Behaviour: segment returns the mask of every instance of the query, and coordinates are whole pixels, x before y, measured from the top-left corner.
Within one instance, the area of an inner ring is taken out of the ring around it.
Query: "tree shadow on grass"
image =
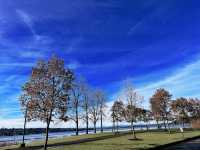
[[[129,150],[148,150],[148,148],[129,148]]]
[[[57,147],[69,145],[73,145],[78,144],[90,142],[102,140],[113,138],[115,138],[123,136],[130,134],[128,131],[127,133],[123,133],[116,135],[107,135],[98,137],[88,138],[81,139],[74,141],[59,142],[57,143],[52,144],[48,144],[48,147]],[[20,148],[8,149],[4,149],[7,150],[35,150],[43,148],[43,145],[39,145],[37,146],[31,146],[23,148],[19,147]]]
[[[145,150],[150,149],[146,147],[142,147],[140,148],[130,148],[127,150]],[[157,147],[159,145],[155,144],[148,144],[151,145],[154,147]]]
[[[137,138],[130,138],[127,140],[134,141],[143,141],[143,139]]]
[[[148,145],[155,146],[159,146],[159,144],[150,144]]]

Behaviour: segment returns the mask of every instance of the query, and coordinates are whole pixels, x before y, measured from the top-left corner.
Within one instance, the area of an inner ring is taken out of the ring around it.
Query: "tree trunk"
[[[168,118],[167,120],[167,123],[169,134],[171,134],[171,131],[170,126],[168,122]]]
[[[101,133],[103,133],[103,114],[101,109],[101,117],[100,115],[101,119],[100,117],[101,123]]]
[[[115,120],[113,116],[112,115],[113,126],[112,130],[115,134]]]
[[[47,121],[46,131],[46,135],[44,147],[44,150],[47,150],[48,138],[49,134],[49,130],[50,124],[52,117],[53,108],[51,108],[51,110],[49,114],[49,116],[48,116],[46,121]],[[55,88],[54,90],[55,83],[55,79],[53,76],[53,91],[52,96],[53,94],[52,99],[53,103],[54,102]],[[52,105],[53,107],[53,104]]]
[[[88,134],[88,129],[89,123],[88,119],[89,121],[88,114],[88,106],[86,104],[86,134]]]
[[[182,127],[184,128],[185,127],[184,124],[184,118],[182,122]]]
[[[88,125],[89,127],[88,117],[87,115],[86,120],[86,134],[90,133],[89,132],[89,130],[88,127],[89,129]]]
[[[134,139],[136,139],[136,135],[135,130],[133,123],[133,121],[131,121],[131,126],[133,134]]]
[[[27,115],[27,110],[28,112],[27,107],[25,113],[24,123],[23,136],[22,145],[25,146],[25,139],[26,129]]]
[[[113,131],[115,134],[115,122],[113,120]]]
[[[117,134],[119,132],[119,128],[118,119],[117,122]]]
[[[94,121],[94,133],[96,133],[96,121]]]
[[[46,131],[46,135],[44,147],[44,150],[47,150],[48,137],[49,131],[50,122],[51,118],[48,118],[47,123]]]
[[[146,123],[146,130],[148,131],[149,130],[148,123]]]
[[[165,130],[167,130],[166,123],[164,119],[164,126]]]
[[[159,124],[157,118],[156,121],[157,127],[159,130]]]
[[[78,113],[78,104],[76,104],[76,135],[80,134],[79,133],[79,126]]]

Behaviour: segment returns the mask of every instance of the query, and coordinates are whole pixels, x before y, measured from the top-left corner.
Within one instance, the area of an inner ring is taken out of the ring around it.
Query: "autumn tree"
[[[146,124],[146,128],[148,132],[149,126],[150,125],[148,125],[150,121],[154,120],[153,119],[153,115],[151,111],[149,110],[145,110],[144,117],[143,115],[143,120]]]
[[[151,98],[150,100],[150,104],[153,117],[156,122],[158,130],[160,127],[159,122],[161,119],[161,114],[159,110],[160,110],[157,100]]]
[[[118,100],[119,101],[115,101],[113,105],[112,104],[111,113],[112,111],[111,116],[113,120],[113,129],[115,133],[115,124],[116,122],[117,132],[118,132],[119,125],[117,124],[120,122],[124,120],[125,112],[125,110],[124,105],[122,101]]]
[[[182,98],[177,98],[176,100],[172,101],[171,106],[171,110],[172,108],[173,113],[175,116],[176,120],[182,123],[183,129],[184,127],[184,123],[189,121],[189,114],[190,104],[186,98],[180,97]]]
[[[136,122],[137,115],[136,111],[136,107],[133,105],[129,104],[126,106],[125,113],[125,120],[128,122],[130,122],[131,130],[133,132],[133,136],[135,140],[136,139],[136,135],[135,131],[134,122]]]
[[[49,130],[50,124],[54,119],[60,119],[63,117],[67,110],[67,102],[69,95],[69,90],[71,89],[73,78],[73,74],[70,69],[65,69],[64,66],[64,61],[60,59],[55,56],[53,56],[48,62],[42,61],[38,61],[38,62],[36,66],[32,68],[32,73],[30,79],[25,85],[23,89],[23,92],[27,94],[28,97],[30,97],[30,106],[32,107],[28,107],[28,111],[30,115],[33,120],[39,120],[45,123],[46,123],[46,135],[44,147],[45,150],[47,149],[48,137]]]
[[[136,107],[135,110],[135,119],[136,117],[135,122],[139,122],[137,121],[142,122],[143,120],[143,112],[144,112],[142,108],[138,107]],[[143,130],[142,125],[141,123],[140,128],[142,130]]]
[[[137,108],[137,112],[139,121],[143,121],[145,124],[147,132],[149,130],[148,123],[151,119],[152,121],[152,115],[151,111],[150,111],[146,109],[141,108]]]
[[[200,119],[200,100],[196,98],[190,98],[189,101],[189,111],[190,115],[193,120],[197,120]]]
[[[167,127],[166,125],[167,123],[168,127],[169,127],[168,123],[170,115],[170,107],[171,99],[172,95],[167,91],[166,90],[161,88],[162,89],[157,89],[155,93],[151,98],[150,100],[151,106],[152,111],[155,117],[158,117],[159,115],[159,120],[160,118],[163,122],[166,130]]]
[[[123,93],[122,94],[126,101],[127,102],[126,107],[125,114],[125,118],[127,122],[130,122],[132,132],[133,132],[134,139],[136,139],[136,135],[134,125],[133,123],[136,122],[137,114],[136,108],[140,106],[142,99],[143,101],[143,97],[138,94],[132,85],[130,81],[127,81],[125,84],[125,86],[123,90]]]

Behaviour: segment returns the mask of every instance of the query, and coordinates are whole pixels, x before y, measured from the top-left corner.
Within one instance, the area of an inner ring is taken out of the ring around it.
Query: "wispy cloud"
[[[1,106],[0,111],[0,117],[1,115],[0,119],[7,118],[11,118],[9,117],[17,114],[15,113],[21,113],[19,108],[18,107],[10,108],[2,108]]]
[[[34,36],[38,36],[37,35],[35,32],[34,28],[33,27],[33,23],[31,18],[30,15],[29,15],[23,11],[18,9],[16,11],[19,16],[24,23],[28,26]]]
[[[145,77],[144,83],[139,83],[136,87],[136,89],[140,95],[144,96],[144,100],[142,105],[145,107],[149,107],[149,100],[151,96],[152,96],[156,89],[160,88],[164,88],[170,92],[173,96],[174,99],[178,97],[188,97],[186,98],[193,97],[200,97],[199,90],[200,92],[200,83],[197,81],[200,81],[200,73],[199,75],[200,69],[200,59],[197,60],[184,66],[178,68],[171,72],[165,72],[164,77],[159,77],[159,80],[156,80],[152,75]],[[113,93],[110,98],[114,100],[120,95],[121,91],[121,89],[117,92]],[[125,81],[122,81],[117,84],[123,85],[121,83]],[[134,78],[133,83],[138,79]]]
[[[168,75],[168,77],[153,83],[144,87],[139,88],[138,91],[145,96],[145,98],[147,101],[147,103],[149,99],[157,88],[165,88],[170,91],[173,95],[173,98],[182,97],[180,96],[191,97],[200,97],[199,91],[200,89],[200,83],[198,82],[200,79],[200,73],[199,75],[200,69],[200,60],[198,60],[194,62],[185,66],[174,71],[174,73]]]
[[[44,57],[44,53],[40,52],[42,51],[31,50],[33,51],[26,50],[28,51],[20,51],[19,53],[20,57],[27,58],[39,58]]]
[[[24,22],[30,30],[32,34],[35,41],[31,41],[33,42],[27,46],[30,47],[36,47],[48,44],[50,44],[52,40],[50,37],[45,35],[46,36],[37,33],[34,27],[34,22],[31,16],[32,15],[30,15],[26,12],[20,9],[17,9],[16,12],[20,18],[22,22]]]
[[[76,61],[73,61],[65,65],[71,69],[76,69],[82,66],[81,65],[80,63]]]
[[[3,67],[30,67],[34,66],[34,63],[23,63],[18,62],[14,63],[0,63],[0,66]]]
[[[72,39],[72,41],[71,41],[66,49],[67,54],[68,53],[72,52],[77,51],[78,46],[83,40],[83,38],[81,37],[77,37],[79,38]]]
[[[121,85],[117,83],[126,78],[132,77],[138,91],[145,96],[146,103],[156,88],[164,87],[172,92],[174,97],[183,96],[199,96],[198,92],[200,85],[196,82],[200,79],[198,74],[200,66],[200,62],[196,61],[181,68],[177,69],[180,66],[185,64],[199,53],[199,42],[198,37],[200,24],[198,20],[200,14],[196,3],[189,1],[183,4],[177,1],[168,1],[150,0],[147,2],[137,1],[139,2],[131,1],[125,4],[123,0],[116,1],[112,0],[106,1],[90,0],[86,3],[82,0],[61,0],[58,2],[46,0],[18,0],[14,1],[10,0],[0,1],[0,78],[0,103],[4,107],[17,106],[17,97],[20,93],[20,88],[25,80],[29,76],[32,66],[34,66],[38,58],[47,58],[54,52],[65,60],[66,65],[86,77],[92,86],[97,86],[103,89],[109,90],[108,94],[117,92]],[[188,11],[185,11],[185,6],[190,6]],[[12,117],[19,117],[17,114]],[[12,113],[16,113],[14,109]]]
[[[172,16],[168,14],[170,13],[167,13],[170,7],[174,6],[173,5],[166,2],[166,3],[163,4],[165,5],[162,5],[156,8],[157,9],[152,9],[152,10],[149,14],[149,10],[148,13],[143,16],[140,20],[131,26],[128,32],[128,35],[132,35],[136,33],[142,33],[140,32],[145,33],[143,32],[147,33],[146,31],[151,28],[148,27],[152,25],[150,24],[155,20],[160,23],[162,24],[166,22],[166,21]],[[149,1],[149,5],[147,2],[147,6],[146,9],[149,9],[150,5],[154,4],[155,5],[157,3],[156,0],[151,0],[153,1]],[[166,16],[166,12],[167,14],[169,16]],[[165,15],[165,18],[162,16]]]

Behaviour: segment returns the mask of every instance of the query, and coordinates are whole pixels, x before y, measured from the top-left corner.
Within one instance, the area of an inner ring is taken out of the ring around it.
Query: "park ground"
[[[200,130],[189,130],[184,132],[184,136],[178,131],[174,130],[171,134],[165,131],[158,131],[142,132],[138,132],[137,135],[138,140],[133,140],[132,134],[131,133],[121,134],[116,136],[111,133],[95,134],[67,137],[56,139],[50,139],[49,141],[49,145],[48,149],[51,150],[136,150],[142,150],[174,142],[183,140],[189,138],[193,137],[200,136]],[[38,141],[36,142],[28,143],[27,148],[24,148],[24,150],[30,150],[43,149],[43,141]],[[0,150],[7,149],[20,150],[23,148],[17,148],[20,146],[16,145],[12,145],[14,146],[4,147],[0,148]],[[94,139],[94,141],[85,142],[89,139],[90,140]],[[106,137],[108,138],[98,139],[100,137]]]

